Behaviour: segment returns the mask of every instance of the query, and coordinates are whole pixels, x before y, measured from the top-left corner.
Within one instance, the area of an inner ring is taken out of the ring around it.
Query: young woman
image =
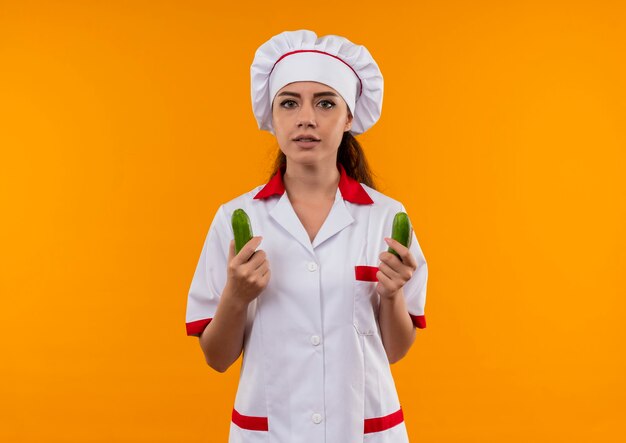
[[[395,213],[405,210],[403,204],[375,190],[362,149],[352,134],[363,133],[378,120],[382,106],[383,76],[367,49],[334,34],[318,38],[312,31],[302,30],[279,33],[257,49],[251,69],[253,109],[260,128],[274,133],[280,149],[271,178],[266,183],[219,206],[206,237],[188,296],[186,324],[188,335],[198,337],[208,365],[223,373],[244,351],[239,386],[233,410],[229,442],[333,443],[380,442],[409,442],[403,416],[389,365],[405,356],[415,338],[415,328],[426,328],[424,313],[428,270],[426,262],[414,232],[408,249],[390,237]],[[231,215],[236,208],[243,208],[250,217],[255,236],[235,256]],[[389,246],[399,253],[400,258],[387,251]]]

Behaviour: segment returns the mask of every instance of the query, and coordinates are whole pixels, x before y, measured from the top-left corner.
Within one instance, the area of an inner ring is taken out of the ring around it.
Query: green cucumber
[[[235,246],[235,254],[238,254],[239,252],[248,241],[252,239],[253,235],[250,220],[247,214],[243,209],[240,208],[233,211],[231,219],[234,234]]]
[[[411,243],[412,237],[412,227],[408,215],[404,212],[398,212],[395,216],[393,221],[391,238],[397,241],[409,249]],[[388,252],[392,253],[400,258],[399,254],[392,248],[388,247]]]

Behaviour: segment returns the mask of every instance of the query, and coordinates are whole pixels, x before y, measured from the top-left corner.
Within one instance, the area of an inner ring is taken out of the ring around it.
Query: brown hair
[[[342,164],[345,170],[347,175],[359,182],[364,184],[374,189],[377,189],[374,183],[373,174],[370,169],[364,152],[360,144],[357,140],[349,131],[344,131],[342,139],[338,151],[337,158],[337,162]],[[286,165],[286,156],[279,148],[268,180],[268,181],[278,172],[283,165]]]

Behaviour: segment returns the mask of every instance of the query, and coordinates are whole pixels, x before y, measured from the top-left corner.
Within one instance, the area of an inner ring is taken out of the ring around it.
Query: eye
[[[323,106],[323,108],[327,109],[331,109],[336,106],[335,105],[332,101],[328,100],[323,100],[319,103],[321,104],[326,103],[329,105],[327,106]]]
[[[291,108],[291,106],[286,106],[287,103],[297,103],[293,100],[284,100],[281,104],[282,107]]]

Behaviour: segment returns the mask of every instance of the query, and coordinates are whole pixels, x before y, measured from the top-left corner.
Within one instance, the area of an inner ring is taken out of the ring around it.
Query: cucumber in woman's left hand
[[[395,216],[393,221],[391,238],[397,241],[409,249],[411,243],[412,237],[412,227],[408,215],[404,212],[398,212]],[[388,247],[388,252],[392,253],[400,258],[399,254],[392,248]]]

